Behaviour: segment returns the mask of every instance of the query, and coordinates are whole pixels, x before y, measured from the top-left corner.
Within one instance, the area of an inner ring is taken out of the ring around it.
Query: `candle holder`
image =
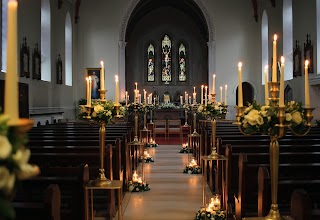
[[[193,117],[193,126],[194,130],[192,134],[191,135],[195,136],[199,136],[199,134],[196,129],[197,126],[196,125],[197,114],[196,116],[197,109],[197,105],[192,105]]]
[[[148,105],[150,106],[150,123],[149,121],[150,124],[154,124],[153,121],[153,109],[154,105],[152,104]]]
[[[216,94],[211,94],[211,101],[213,104],[216,100]]]
[[[109,90],[103,90],[99,89],[100,95],[100,101],[105,100],[105,93]]]
[[[188,122],[187,123],[188,119],[188,111],[186,106],[185,108],[185,125],[184,123],[183,127],[189,127]]]
[[[144,126],[143,131],[148,131],[147,126],[147,111],[148,109],[146,105],[143,105],[144,114],[144,118],[143,122]]]
[[[120,118],[121,118],[124,116],[119,114],[120,110],[120,104],[119,103],[115,103],[114,106],[114,107],[116,111],[116,115],[114,116],[115,118],[115,122],[118,123]]]
[[[142,143],[139,141],[138,132],[138,104],[136,103],[134,103],[134,117],[135,127],[135,131],[134,140],[130,143],[132,144],[136,144],[138,145]]]
[[[270,92],[271,96],[269,99],[271,104],[267,106],[262,106],[259,111],[263,111],[262,108],[267,109],[271,108],[269,111],[273,112],[275,115],[271,117],[271,120],[277,120],[270,124],[264,125],[268,127],[263,129],[270,137],[270,146],[269,150],[270,160],[271,188],[271,208],[268,215],[263,219],[268,220],[279,220],[284,219],[280,214],[278,207],[277,199],[278,189],[278,180],[279,158],[279,146],[278,139],[284,137],[286,134],[287,129],[290,129],[294,135],[299,136],[303,136],[307,134],[310,130],[311,126],[311,121],[313,117],[312,112],[314,108],[303,108],[301,112],[299,106],[293,102],[294,103],[288,103],[287,106],[279,106],[279,100],[278,96],[279,90],[279,82],[269,82],[270,88]],[[237,124],[241,132],[245,135],[250,135],[258,132],[254,131],[248,134],[248,129],[245,128],[249,125],[244,122],[246,114],[250,114],[252,109],[249,108],[245,110],[245,107],[240,107],[236,106],[237,113],[236,116],[237,122],[234,124]],[[286,122],[286,114],[291,114],[287,112],[288,107],[291,108],[297,108],[292,115],[292,119],[295,116],[303,127],[306,127],[306,130],[302,130],[296,127],[295,128],[290,120],[290,124],[287,120]],[[260,125],[263,126],[265,122]],[[305,121],[302,120],[305,118]],[[253,110],[257,111],[256,109]]]

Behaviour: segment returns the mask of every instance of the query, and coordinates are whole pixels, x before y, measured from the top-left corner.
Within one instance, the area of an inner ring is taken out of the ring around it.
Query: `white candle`
[[[156,98],[154,96],[154,105],[156,105]]]
[[[203,93],[204,85],[201,85],[201,104],[203,104]]]
[[[207,106],[207,96],[208,88],[209,87],[205,86],[205,106]]]
[[[141,104],[141,94],[138,95],[139,99],[139,104]]]
[[[146,105],[146,95],[147,93],[145,89],[143,89],[144,94],[143,99],[143,101]]]
[[[135,90],[138,90],[137,83],[136,81],[135,84]]]
[[[196,88],[195,86],[193,89],[193,93],[196,93],[195,87]]]
[[[227,85],[225,85],[225,99],[224,102],[226,106],[227,104]]]
[[[150,97],[148,95],[147,100],[147,104],[150,104]]]
[[[87,104],[85,105],[89,106],[89,88],[90,90],[89,81],[89,77],[86,77],[86,94]]]
[[[88,106],[91,107],[91,101],[92,87],[92,80],[90,75],[89,77],[89,94],[88,99],[89,101]]]
[[[18,45],[17,38],[18,33],[17,28],[17,14],[18,2],[14,0],[10,0],[8,3],[8,13],[7,17],[8,21],[7,26],[8,27],[7,32],[7,72],[5,75],[5,93],[4,114],[9,115],[10,119],[8,123],[10,125],[17,125],[19,118],[19,107],[18,84],[18,59],[17,50],[18,52],[17,45]]]
[[[196,93],[194,91],[193,96],[193,104],[197,104],[196,101]]]
[[[191,96],[189,96],[189,104],[193,103],[191,101]]]
[[[279,105],[280,107],[284,107],[284,65],[285,59],[282,55],[281,58],[281,62],[280,77],[280,82],[279,101]]]
[[[188,104],[188,95],[186,91],[185,94],[185,104]]]
[[[277,64],[276,66],[277,55],[276,46],[277,36],[275,33],[274,37],[273,46],[273,59],[272,74],[272,82],[277,82]]]
[[[100,81],[100,89],[103,90],[105,89],[104,82],[105,82],[104,78],[105,80],[104,74],[105,76],[104,66],[104,62],[102,61],[99,63],[101,64],[101,68]]]
[[[264,69],[264,73],[265,89],[265,105],[269,105],[269,96],[268,81],[269,81],[268,78],[268,65],[266,65]]]
[[[213,74],[212,88],[212,94],[216,94],[215,87],[215,80],[216,76],[217,75]]]
[[[125,101],[127,107],[128,104],[128,92],[126,90],[125,95]]]
[[[223,93],[222,86],[220,86],[220,101],[221,103],[223,101],[222,96],[223,98]]]
[[[243,107],[243,100],[242,85],[242,62],[239,62],[238,65],[238,84],[239,82],[238,89],[238,107]]]
[[[305,62],[305,106],[306,108],[310,108],[310,101],[309,86],[308,68],[309,62],[307,59]]]
[[[180,104],[182,107],[183,103],[183,96],[180,96]]]
[[[118,104],[119,102],[119,80],[118,75],[115,75],[115,103]]]
[[[150,104],[152,104],[152,94],[151,92],[149,96],[150,98]]]

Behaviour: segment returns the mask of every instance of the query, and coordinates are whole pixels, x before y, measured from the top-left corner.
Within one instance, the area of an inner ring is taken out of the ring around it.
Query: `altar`
[[[179,119],[184,118],[184,110],[182,109],[169,109],[171,108],[166,109],[162,108],[163,109],[155,109],[155,113],[154,117],[159,120],[164,119]]]

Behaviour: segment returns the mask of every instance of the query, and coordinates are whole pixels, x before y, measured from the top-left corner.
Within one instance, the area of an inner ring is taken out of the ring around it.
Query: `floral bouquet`
[[[110,122],[111,121],[113,117],[117,116],[117,114],[115,106],[113,102],[111,101],[106,101],[108,100],[104,101],[93,101],[92,104],[93,109],[91,112],[90,116],[91,120],[98,122],[104,121],[106,124]],[[119,116],[121,117],[125,115],[126,111],[126,109],[122,106],[120,104],[119,111]]]
[[[139,113],[143,113],[148,110],[147,107],[147,105],[145,105],[142,103],[131,103],[127,105],[126,108],[126,112],[129,114],[134,113],[134,110],[136,104],[137,112]]]
[[[190,148],[188,148],[188,143],[184,143],[183,142],[182,147],[179,152],[180,153],[192,153],[192,149]]]
[[[213,220],[226,220],[226,212],[221,210],[206,210],[206,208],[201,208],[196,214],[194,220],[206,220],[204,219]]]
[[[24,180],[37,175],[40,173],[39,167],[28,163],[30,155],[31,154],[29,149],[25,148],[24,144],[27,142],[26,136],[20,135],[16,133],[13,127],[9,127],[7,124],[9,117],[0,113],[0,219],[15,219],[15,212],[13,208],[10,203],[16,188],[20,180]]]
[[[139,161],[140,162],[142,162],[144,160],[145,163],[154,162],[154,159],[145,149],[144,154],[145,155],[140,156]]]
[[[197,165],[196,161],[193,158],[192,161],[184,168],[183,173],[194,174],[201,174],[202,172],[201,166]]]
[[[244,133],[250,134],[257,133],[273,135],[278,134],[278,128],[276,125],[280,124],[278,116],[279,111],[277,106],[275,107],[268,105],[259,106],[254,100],[254,103],[245,109],[244,115],[241,119],[241,126]],[[295,130],[298,131],[303,129],[305,120],[301,103],[295,103],[293,100],[285,105],[285,119],[283,123],[285,126],[289,126]]]
[[[140,181],[129,181],[128,184],[128,191],[131,192],[136,192],[149,191],[150,189],[149,185],[145,180],[144,182]]]
[[[160,109],[177,109],[180,107],[178,106],[177,106],[173,103],[169,103],[171,102],[167,103],[162,103],[157,107]]]
[[[209,115],[213,118],[214,117],[219,118],[223,118],[227,113],[227,104],[226,106],[224,102],[208,102],[206,107],[202,104],[201,103],[198,107],[198,113],[201,113],[205,115]]]

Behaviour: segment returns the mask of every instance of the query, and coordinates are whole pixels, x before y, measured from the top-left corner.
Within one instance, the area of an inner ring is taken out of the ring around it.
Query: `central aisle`
[[[183,169],[188,163],[188,155],[179,153],[181,145],[160,145],[156,148],[147,148],[150,155],[154,157],[155,162],[145,164],[145,179],[149,184],[151,190],[145,192],[133,193],[127,192],[123,201],[123,220],[161,220],[165,219],[176,220],[193,220],[198,209],[200,209],[202,201],[202,192],[201,175],[187,174],[183,173]]]

